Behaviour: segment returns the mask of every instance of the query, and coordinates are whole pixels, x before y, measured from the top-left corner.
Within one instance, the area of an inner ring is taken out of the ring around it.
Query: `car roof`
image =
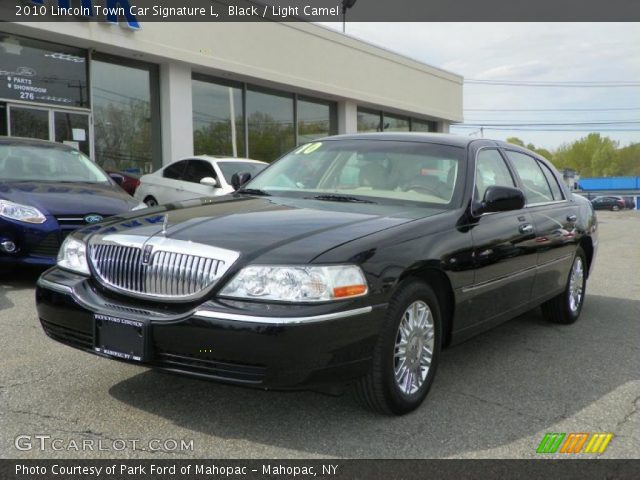
[[[251,159],[243,158],[222,156],[212,155],[197,155],[199,156],[186,157],[180,160],[199,159],[214,161],[237,162],[248,163],[255,163],[266,164],[266,162]]]
[[[44,147],[42,148],[54,148],[62,150],[75,150],[73,147],[66,145],[60,143],[37,139],[29,138],[0,136],[0,144],[4,145],[19,146]]]
[[[399,141],[406,141],[432,143],[436,143],[461,147],[466,147],[471,143],[479,139],[444,133],[403,132],[376,132],[371,133],[345,134],[325,137],[317,140],[319,141],[342,140],[376,140]]]

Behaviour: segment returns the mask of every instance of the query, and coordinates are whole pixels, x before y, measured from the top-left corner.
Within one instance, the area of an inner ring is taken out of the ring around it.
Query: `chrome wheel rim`
[[[432,360],[434,348],[434,326],[432,313],[426,303],[422,301],[414,301],[406,310],[402,316],[398,329],[394,351],[394,375],[396,383],[402,393],[409,395],[416,393],[425,383]]]
[[[146,203],[148,207],[153,207],[158,205],[157,201],[156,201],[152,199],[148,199]]]
[[[569,284],[569,308],[574,314],[579,309],[583,298],[584,276],[584,271],[582,258],[578,256],[575,260],[572,267]]]

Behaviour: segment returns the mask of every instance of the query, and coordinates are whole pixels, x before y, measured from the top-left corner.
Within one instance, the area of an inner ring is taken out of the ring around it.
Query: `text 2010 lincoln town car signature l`
[[[398,415],[413,410],[423,401],[433,381],[442,346],[457,342],[539,305],[551,322],[572,323],[579,317],[585,296],[585,281],[592,266],[597,245],[596,218],[589,202],[567,191],[551,164],[528,150],[500,142],[430,134],[367,134],[332,137],[298,147],[231,195],[189,201],[122,215],[72,234],[61,248],[57,266],[41,275],[37,290],[37,308],[44,330],[53,339],[96,354],[204,378],[257,387],[280,389],[324,388],[329,384],[353,384],[358,397],[370,408]]]

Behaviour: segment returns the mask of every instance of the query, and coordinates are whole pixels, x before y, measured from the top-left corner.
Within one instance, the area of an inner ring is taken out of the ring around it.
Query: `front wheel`
[[[561,294],[542,304],[542,309],[544,317],[551,322],[561,324],[570,324],[575,322],[578,318],[581,312],[584,301],[586,285],[586,261],[584,252],[582,248],[578,247],[570,270],[565,289]]]
[[[153,196],[149,196],[145,198],[144,203],[149,207],[153,207],[158,206],[158,202]]]
[[[384,324],[377,343],[369,373],[359,381],[355,388],[356,398],[368,408],[382,413],[399,415],[407,413],[417,408],[425,399],[433,381],[439,359],[441,342],[441,315],[438,299],[431,287],[421,281],[409,281],[401,286],[389,304]]]

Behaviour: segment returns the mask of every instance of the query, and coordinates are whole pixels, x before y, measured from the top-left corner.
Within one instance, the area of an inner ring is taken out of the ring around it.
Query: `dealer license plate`
[[[95,343],[94,350],[100,353],[125,360],[138,361],[144,361],[146,352],[147,334],[147,325],[143,322],[115,317],[101,314],[94,314],[95,334]]]

